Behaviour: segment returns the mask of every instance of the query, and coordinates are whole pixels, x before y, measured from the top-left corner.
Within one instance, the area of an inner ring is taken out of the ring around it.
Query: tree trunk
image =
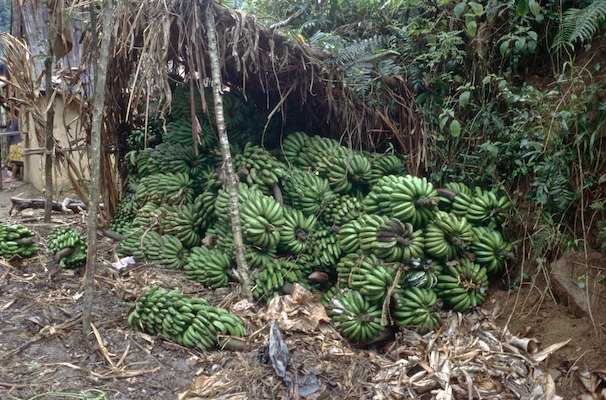
[[[45,148],[46,152],[45,159],[45,198],[46,200],[44,216],[44,222],[48,223],[51,220],[52,208],[53,186],[52,181],[52,156],[54,145],[53,127],[54,121],[54,108],[51,103],[53,90],[52,81],[52,62],[53,56],[52,35],[50,27],[49,30],[49,42],[48,49],[49,53],[45,61],[45,97],[48,108],[46,119],[45,142]]]
[[[242,237],[239,205],[238,202],[238,181],[235,174],[228,139],[224,117],[221,74],[214,17],[213,3],[211,0],[206,10],[206,24],[209,48],[209,55],[211,67],[213,93],[215,109],[215,116],[223,160],[223,164],[229,197],[230,216],[236,256],[237,268],[237,276],[242,286],[243,295],[247,300],[252,300],[252,295],[250,284],[249,269],[244,254],[244,247]]]
[[[97,254],[97,227],[100,172],[100,153],[101,131],[103,127],[103,116],[105,100],[107,73],[109,54],[109,46],[111,39],[113,11],[112,0],[106,0],[104,6],[103,27],[100,52],[97,62],[93,99],[93,111],[91,133],[91,145],[90,150],[91,170],[87,224],[87,261],[85,277],[85,287],[83,311],[83,331],[87,336],[91,331],[93,297],[94,299],[94,277]],[[91,6],[91,15],[94,11],[94,2]]]

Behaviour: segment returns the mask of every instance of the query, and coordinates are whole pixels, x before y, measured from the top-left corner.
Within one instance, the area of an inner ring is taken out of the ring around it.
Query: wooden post
[[[44,214],[44,222],[49,223],[51,219],[52,209],[53,188],[52,175],[53,154],[54,144],[53,126],[54,122],[54,108],[51,103],[53,90],[52,79],[52,70],[53,52],[51,26],[48,27],[49,35],[49,44],[48,49],[49,53],[45,61],[45,95],[46,103],[48,108],[46,117],[45,144],[46,153],[45,158],[45,196],[46,204]]]
[[[94,295],[94,279],[97,256],[97,231],[98,205],[100,193],[99,183],[100,179],[100,161],[101,133],[103,126],[103,114],[105,103],[106,86],[109,57],[109,45],[111,40],[113,16],[113,5],[111,0],[104,0],[103,28],[100,51],[96,63],[96,71],[93,98],[93,111],[91,133],[90,155],[91,171],[87,220],[87,260],[85,276],[85,288],[83,310],[83,332],[87,335],[91,332],[92,310]],[[94,1],[91,5],[91,14],[94,14]],[[97,28],[93,25],[93,31]]]
[[[234,171],[225,122],[224,115],[222,90],[223,92],[214,16],[213,4],[210,0],[206,10],[206,22],[212,78],[212,83],[214,102],[214,108],[217,127],[223,160],[223,166],[226,178],[229,197],[230,216],[236,256],[238,278],[242,286],[243,296],[247,299],[252,301],[252,294],[250,286],[250,276],[249,269],[244,254],[244,248],[241,229],[240,211],[238,201],[238,181]]]

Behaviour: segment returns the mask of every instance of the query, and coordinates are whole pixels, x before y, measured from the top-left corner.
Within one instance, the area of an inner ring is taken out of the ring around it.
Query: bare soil
[[[251,334],[249,350],[240,353],[217,351],[204,354],[184,348],[163,339],[132,331],[125,322],[137,296],[150,286],[157,285],[167,288],[179,288],[189,295],[207,297],[212,304],[229,308],[238,300],[238,290],[234,287],[212,292],[185,278],[179,271],[169,271],[150,266],[136,266],[124,272],[118,272],[110,264],[117,260],[114,252],[115,242],[99,236],[100,262],[98,266],[94,320],[98,334],[85,337],[81,334],[82,270],[60,270],[42,251],[38,257],[11,264],[0,259],[0,399],[46,399],[65,398],[68,392],[72,398],[88,398],[129,399],[176,399],[196,382],[198,388],[214,376],[218,370],[242,371],[241,395],[188,397],[185,393],[181,398],[273,398],[278,388],[257,391],[251,382],[263,382],[264,375],[275,375],[270,364],[253,373],[247,366],[261,364],[262,346],[268,338],[268,325],[252,318],[246,321]],[[549,371],[556,383],[556,393],[567,400],[586,392],[578,376],[585,370],[606,369],[606,306],[594,311],[594,323],[588,316],[575,316],[550,293],[548,275],[536,273],[511,292],[495,284],[483,309],[501,314],[496,321],[499,328],[507,327],[514,335],[537,338],[542,348],[571,339],[570,343],[544,360],[540,367]],[[320,363],[313,355],[323,354],[322,371],[334,371],[335,376],[324,376],[323,381],[330,389],[313,398],[371,398],[367,391],[347,392],[342,382],[363,382],[381,370],[372,360],[372,354],[390,347],[390,343],[375,346],[369,351],[352,349],[345,359],[330,355],[330,349],[319,348],[318,339],[303,336],[292,339],[299,345],[297,353],[310,372]],[[53,225],[72,224],[82,231],[85,227],[83,216],[55,214],[51,225],[41,223],[41,211],[24,212],[21,216],[9,217],[10,197],[20,193],[34,197],[39,194],[24,185],[0,193],[0,219],[24,223],[35,231],[41,244]],[[592,259],[603,268],[606,262]],[[395,395],[387,398],[410,398]],[[254,311],[263,314],[260,307]]]

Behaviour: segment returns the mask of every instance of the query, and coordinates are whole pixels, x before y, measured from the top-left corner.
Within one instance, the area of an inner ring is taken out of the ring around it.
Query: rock
[[[591,309],[595,311],[599,305],[601,296],[605,290],[604,285],[596,284],[595,280],[598,269],[590,266],[603,263],[603,254],[595,252],[589,252],[586,265],[585,254],[581,252],[571,252],[551,264],[550,270],[552,289],[554,293],[562,303],[570,308],[571,312],[578,316],[587,315],[589,312],[588,301],[588,293],[590,302]]]

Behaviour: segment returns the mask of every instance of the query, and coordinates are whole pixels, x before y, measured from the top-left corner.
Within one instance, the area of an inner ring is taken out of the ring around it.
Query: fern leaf
[[[576,42],[584,43],[591,40],[599,29],[601,24],[606,18],[606,0],[597,0],[582,9],[570,9],[565,12],[557,34],[556,34],[552,47],[558,50],[567,47],[573,50]]]

